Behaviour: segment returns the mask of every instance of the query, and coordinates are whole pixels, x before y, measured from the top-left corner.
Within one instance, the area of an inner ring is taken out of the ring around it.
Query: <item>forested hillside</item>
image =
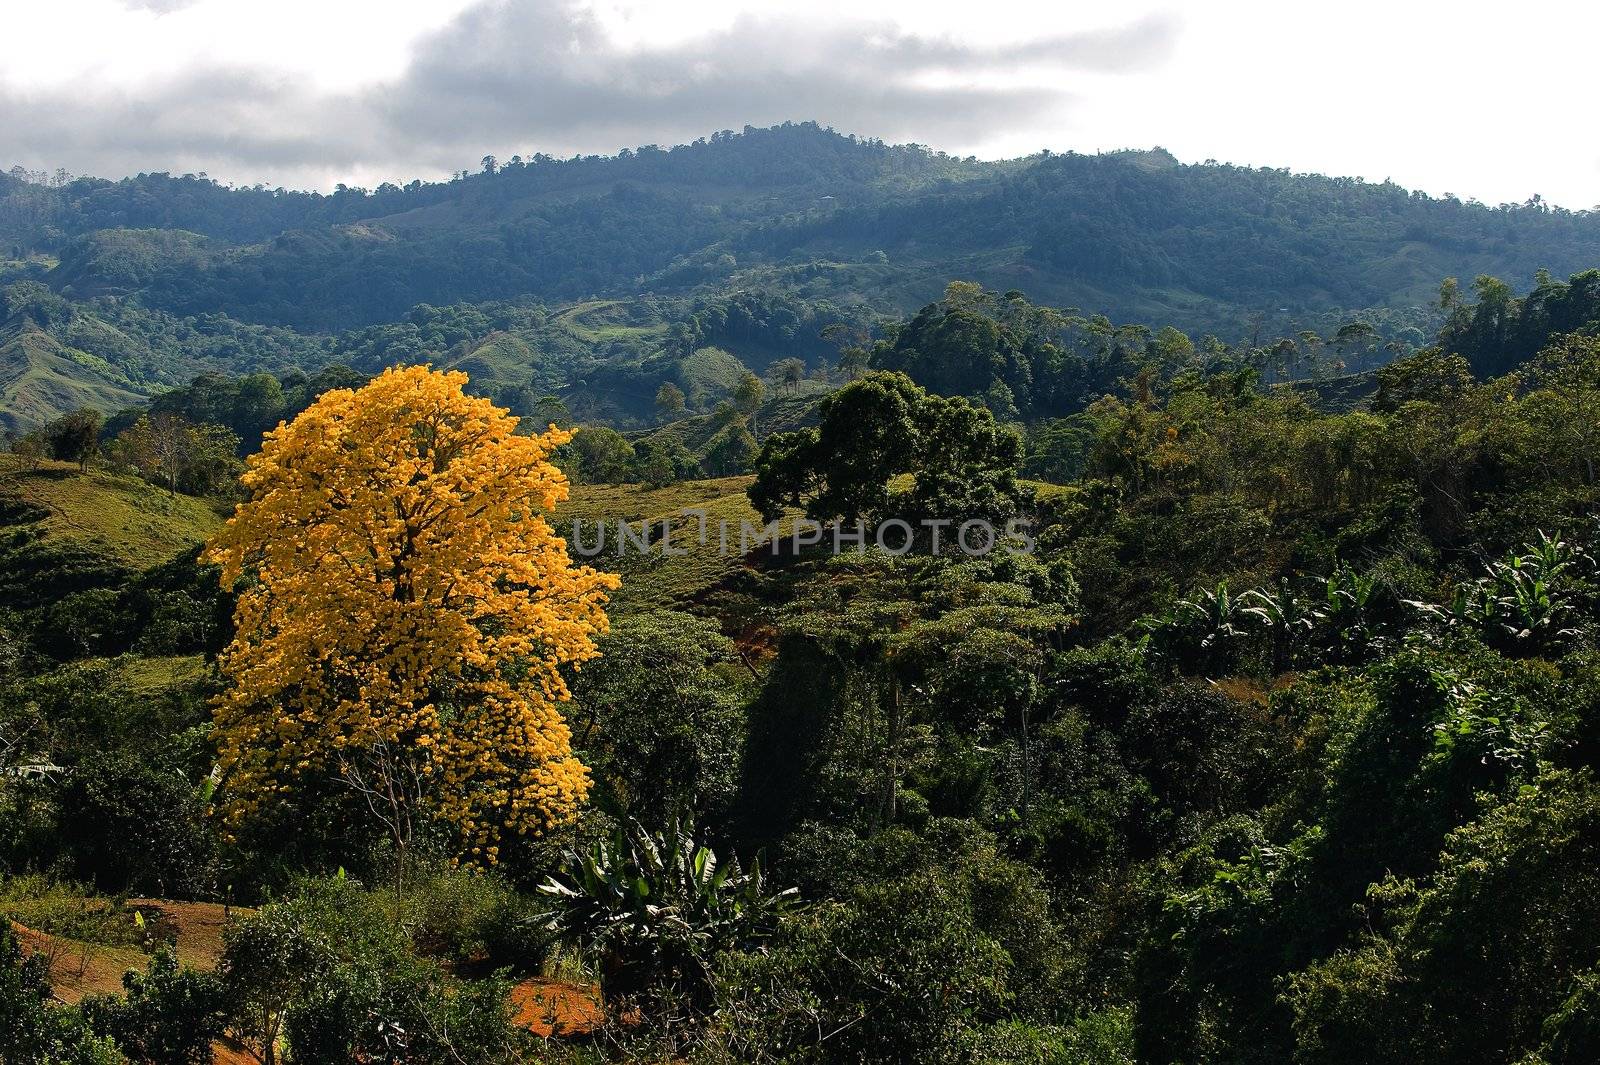
[[[0,188],[0,244],[14,264],[72,298],[136,293],[144,305],[187,316],[221,312],[243,321],[325,332],[395,320],[414,306],[531,297],[546,303],[645,293],[680,294],[754,286],[904,314],[934,299],[952,276],[1000,289],[1019,288],[1054,305],[1090,308],[1118,319],[1217,333],[1230,340],[1363,311],[1392,313],[1401,324],[1426,328],[1439,277],[1529,277],[1542,267],[1560,276],[1600,261],[1600,220],[1535,203],[1494,208],[1354,179],[1179,162],[1160,150],[1099,156],[1041,155],[997,164],[951,158],[916,147],[893,147],[802,124],[730,133],[668,150],[649,146],[610,157],[490,159],[448,182],[318,194],[222,187],[200,178],[148,175],[115,182],[86,178],[45,186],[8,177]]]
[[[1330,413],[1241,362],[1156,347],[1082,411],[1022,437],[988,407],[928,391],[897,370],[867,370],[778,422],[804,390],[673,420],[636,444],[605,428],[533,436],[442,372],[204,379],[94,451],[96,423],[71,426],[76,465],[22,452],[0,457],[0,922],[0,1047],[20,1061],[201,1061],[242,1050],[299,1062],[371,1060],[407,1031],[406,1061],[966,1063],[1583,1063],[1595,1060],[1597,788],[1600,567],[1596,530],[1600,343],[1590,328],[1544,338],[1507,376],[1475,376],[1468,359],[1431,346],[1376,369],[1362,410]],[[973,286],[959,286],[870,354],[944,376],[1012,348],[1045,367],[1044,311]],[[1446,336],[1528,336],[1593,282],[1581,277],[1536,299],[1465,301]],[[753,476],[682,481],[659,437],[760,431]],[[272,416],[294,419],[240,468],[231,451],[180,446],[181,468],[142,448],[196,418],[249,428]],[[847,547],[806,522],[863,523]],[[969,549],[968,523],[1018,530]],[[546,456],[597,482],[567,491]]]
[[[0,1065],[1600,1065],[1600,163],[1591,129],[1600,2],[1481,14],[1402,4],[818,4],[811,0],[53,1],[0,6]]]
[[[0,177],[0,1029],[0,1064],[571,1065],[669,1061],[695,1065],[1592,1065],[1600,1055],[1600,412],[1600,216],[1531,204],[1492,208],[1354,180],[1178,162],[1162,151],[976,162],[789,125],[604,158],[490,160],[448,182],[322,194],[223,187],[199,177]]]

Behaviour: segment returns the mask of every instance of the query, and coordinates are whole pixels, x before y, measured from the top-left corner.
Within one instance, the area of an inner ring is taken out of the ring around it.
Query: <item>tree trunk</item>
[[[902,724],[900,683],[898,677],[891,672],[889,690],[889,768],[886,793],[887,820],[885,824],[893,824],[897,816],[898,796],[899,752]]]

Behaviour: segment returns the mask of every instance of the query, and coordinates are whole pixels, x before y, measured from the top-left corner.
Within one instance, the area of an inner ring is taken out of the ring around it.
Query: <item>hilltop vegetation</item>
[[[993,164],[839,135],[804,123],[601,157],[491,160],[448,181],[319,194],[221,186],[202,178],[146,175],[117,181],[6,176],[0,184],[0,282],[8,285],[0,337],[0,415],[8,429],[25,430],[82,405],[109,413],[204,374],[311,373],[336,362],[368,374],[421,357],[470,372],[477,388],[525,416],[554,394],[577,420],[645,428],[659,384],[671,381],[697,413],[708,413],[736,374],[798,357],[814,370],[899,328],[896,356],[906,370],[940,341],[914,313],[938,300],[953,277],[994,293],[1026,292],[1038,307],[1057,308],[1069,328],[995,313],[1023,352],[984,357],[1029,361],[1030,382],[1008,370],[1000,376],[1022,416],[1069,414],[1080,394],[1116,380],[1116,364],[1081,373],[1078,383],[1050,382],[1039,362],[1042,341],[1080,357],[1120,328],[1175,329],[1203,348],[1207,334],[1231,349],[1295,347],[1274,357],[1284,376],[1311,377],[1319,360],[1359,371],[1427,342],[1449,315],[1437,299],[1440,278],[1491,276],[1536,288],[1600,261],[1600,220],[1536,203],[1490,207],[1357,180],[1175,161],[1161,150],[1090,156],[1048,154]],[[1499,351],[1483,372],[1502,373],[1538,339],[1481,328],[1458,347]],[[1575,329],[1593,313],[1535,296],[1554,316],[1545,332]],[[1505,286],[1483,292],[1497,306],[1511,297]],[[1146,338],[1125,336],[1111,346],[1142,347]],[[961,379],[930,384],[967,391]]]
[[[530,296],[551,304],[589,297],[762,288],[905,313],[931,300],[951,276],[964,276],[994,289],[1025,288],[1050,304],[1095,308],[1116,318],[1238,337],[1258,315],[1273,333],[1363,311],[1392,311],[1416,326],[1442,276],[1530,277],[1540,267],[1561,275],[1600,260],[1600,221],[1538,203],[1492,208],[1351,179],[1178,162],[1163,152],[1036,156],[998,164],[956,159],[914,147],[892,147],[803,124],[725,134],[670,150],[648,147],[611,157],[512,159],[442,183],[318,194],[221,187],[201,179],[150,175],[113,182],[84,178],[50,189],[10,179],[0,189],[0,244],[20,254],[60,256],[46,276],[54,289],[74,297],[136,292],[144,304],[184,315],[225,312],[242,320],[326,332],[394,320],[418,303],[476,302]]]

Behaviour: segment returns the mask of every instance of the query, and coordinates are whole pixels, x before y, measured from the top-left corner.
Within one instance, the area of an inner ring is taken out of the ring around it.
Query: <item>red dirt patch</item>
[[[24,949],[50,959],[49,977],[55,998],[72,1005],[90,993],[121,993],[123,973],[130,969],[144,971],[150,956],[132,947],[112,947],[55,937],[13,922]],[[605,1012],[596,987],[564,981],[535,977],[522,980],[509,993],[516,1024],[541,1037],[586,1035],[605,1022]],[[128,904],[144,913],[147,921],[176,928],[176,951],[182,963],[195,969],[214,970],[222,954],[222,930],[229,914],[247,915],[255,911],[239,907],[227,910],[220,904],[132,898]],[[225,1040],[214,1045],[214,1065],[254,1065],[257,1059],[237,1044]]]
[[[259,1065],[259,1060],[256,1056],[240,1047],[230,1039],[213,1043],[213,1065]]]
[[[144,970],[149,957],[133,947],[110,947],[57,937],[37,931],[12,921],[24,950],[44,956],[49,962],[48,976],[54,996],[64,1003],[74,1004],[90,993],[119,993],[123,990],[122,975],[129,969]]]
[[[130,969],[144,971],[151,957],[132,947],[112,947],[51,936],[12,921],[24,949],[50,960],[49,978],[54,998],[73,1005],[89,994],[123,992],[122,974]],[[229,914],[248,915],[255,911],[240,907],[225,908],[221,904],[132,898],[128,904],[144,914],[146,921],[158,928],[172,928],[176,934],[175,950],[182,964],[207,971],[215,970],[222,953],[222,930]],[[258,1065],[255,1057],[231,1040],[224,1040],[213,1045],[213,1065]]]
[[[598,1029],[605,1020],[605,1012],[595,987],[542,978],[528,978],[515,985],[510,994],[516,1024],[541,1037],[583,1035]]]
[[[255,910],[242,907],[226,907],[222,904],[202,902],[184,902],[154,899],[129,899],[128,905],[143,912],[148,920],[155,919],[160,925],[175,927],[177,935],[175,949],[180,962],[189,967],[210,971],[215,969],[222,955],[222,931],[229,915],[250,916]]]

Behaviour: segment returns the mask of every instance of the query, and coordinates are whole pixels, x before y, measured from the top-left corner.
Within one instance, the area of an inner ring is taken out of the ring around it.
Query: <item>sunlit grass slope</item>
[[[27,527],[29,538],[89,550],[137,570],[160,563],[208,538],[224,519],[213,504],[191,496],[170,493],[139,478],[93,470],[85,474],[70,464],[47,461],[34,470],[20,469],[12,456],[0,456],[0,498],[5,508],[2,521],[9,528]]]
[[[760,527],[760,518],[745,496],[750,476],[683,482],[656,489],[636,484],[574,486],[571,499],[556,510],[557,527],[571,540],[573,519],[581,519],[579,542],[590,548],[597,543],[597,522],[605,523],[604,551],[585,560],[596,567],[621,574],[624,586],[612,597],[617,611],[685,604],[745,566],[738,549],[741,521]],[[630,542],[622,552],[617,551],[617,521],[631,522],[637,530],[644,521],[652,525],[650,553],[641,555]],[[660,548],[662,523],[670,521],[672,551],[684,550],[684,554],[665,555]],[[699,544],[699,517],[683,512],[702,509],[706,513],[707,543]],[[719,543],[719,523],[726,521],[729,531],[726,552]]]
[[[134,574],[167,561],[206,539],[223,519],[208,503],[183,495],[172,495],[139,479],[93,471],[85,474],[68,464],[47,461],[35,469],[22,469],[10,455],[0,455],[0,598],[16,609],[47,605],[68,594],[90,588],[120,586]]]

